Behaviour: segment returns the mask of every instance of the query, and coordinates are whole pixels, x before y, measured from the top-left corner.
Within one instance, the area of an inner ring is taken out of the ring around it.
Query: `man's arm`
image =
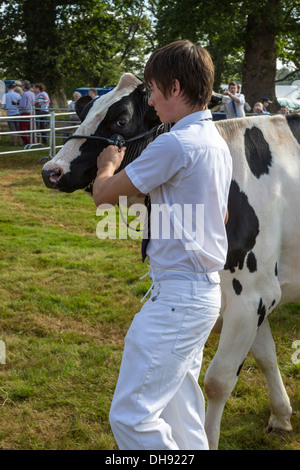
[[[93,187],[93,195],[94,201],[97,207],[102,204],[109,204],[114,205],[119,202],[119,196],[128,196],[128,197],[136,195],[140,192],[133,184],[127,175],[124,169],[118,173],[114,174],[121,164],[125,154],[125,148],[119,149],[116,147],[111,145],[102,151],[97,160],[98,171]]]
[[[228,207],[227,209],[224,222],[225,226],[227,223],[229,218],[229,214]]]
[[[234,101],[238,103],[241,103],[242,100],[237,96],[233,94],[227,90],[226,89],[223,93],[223,94],[228,96]]]

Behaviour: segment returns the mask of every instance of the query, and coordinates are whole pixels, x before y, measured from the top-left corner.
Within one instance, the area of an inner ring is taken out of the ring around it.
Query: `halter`
[[[103,137],[94,135],[90,136],[75,134],[71,136],[66,139],[65,143],[72,139],[80,139],[95,140],[102,141],[110,145],[114,145],[119,147],[119,149],[128,144],[137,140],[143,139],[147,139],[153,137],[157,137],[161,133],[165,131],[165,124],[160,124],[153,128],[138,135],[128,139],[124,139],[123,135],[115,134],[108,138]]]
[[[172,125],[161,123],[160,124],[144,132],[130,138],[126,140],[121,134],[114,134],[109,138],[99,136],[95,135],[90,136],[75,134],[71,136],[66,140],[77,139],[84,139],[97,141],[101,141],[109,145],[115,145],[120,149],[124,146],[126,146],[126,152],[124,157],[120,166],[116,171],[116,174],[122,170],[138,156],[147,145],[159,135],[170,130],[171,126]]]

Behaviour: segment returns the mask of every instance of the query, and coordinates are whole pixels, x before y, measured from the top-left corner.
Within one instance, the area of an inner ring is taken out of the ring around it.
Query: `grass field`
[[[0,338],[6,346],[6,364],[0,364],[0,448],[18,450],[84,449],[112,450],[117,448],[110,430],[108,415],[122,354],[124,336],[134,314],[140,307],[140,301],[148,287],[148,279],[138,280],[147,271],[140,258],[140,242],[131,240],[99,240],[96,235],[97,215],[92,199],[80,191],[69,195],[53,192],[45,188],[40,176],[41,165],[38,153],[14,156],[0,156],[1,193],[0,206]],[[299,319],[300,305],[294,304],[274,312],[271,323],[276,344],[281,371],[295,414],[292,419],[293,432],[281,435],[266,434],[262,431],[269,418],[268,400],[264,377],[251,357],[246,360],[237,385],[225,408],[221,429],[220,450],[300,450],[300,395],[299,384],[300,366],[292,363],[293,341],[300,340]],[[217,347],[218,335],[211,335],[206,346],[201,381]]]

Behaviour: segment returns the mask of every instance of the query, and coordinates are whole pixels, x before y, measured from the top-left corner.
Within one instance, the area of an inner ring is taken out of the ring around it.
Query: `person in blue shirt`
[[[6,111],[6,113],[9,118],[7,121],[10,132],[18,132],[19,123],[17,118],[15,119],[11,118],[13,116],[19,116],[18,104],[21,98],[19,94],[14,91],[14,84],[10,84],[7,86],[8,90],[5,96],[4,104],[2,106]],[[14,145],[17,146],[18,144],[18,137],[15,133],[13,136]],[[20,137],[19,139],[20,143],[21,141]]]
[[[27,80],[23,80],[22,85],[23,93],[19,105],[20,115],[30,115],[34,106],[35,101],[35,97],[34,93],[30,90],[31,86],[30,82]],[[21,131],[30,130],[30,119],[21,119],[19,125],[19,130]],[[29,135],[22,134],[22,139],[25,145],[30,144],[31,140]]]
[[[33,86],[33,90],[35,94],[35,114],[38,115],[36,122],[36,127],[39,129],[46,129],[47,125],[47,117],[41,117],[44,115],[49,113],[49,107],[50,99],[48,94],[45,90],[47,89],[43,83],[38,83]],[[46,133],[42,133],[42,143],[47,145],[48,139]]]

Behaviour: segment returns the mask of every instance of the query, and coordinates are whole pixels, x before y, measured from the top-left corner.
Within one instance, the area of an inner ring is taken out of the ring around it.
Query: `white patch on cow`
[[[105,117],[109,108],[116,102],[133,92],[136,87],[142,83],[139,79],[130,73],[127,73],[122,75],[118,84],[115,88],[95,101],[85,119],[73,134],[90,136],[94,134],[99,125]],[[52,160],[46,163],[44,167],[45,170],[50,170],[59,167],[64,174],[70,172],[70,163],[81,155],[79,150],[85,139],[74,139],[68,141]]]
[[[210,109],[211,111],[212,112],[217,110],[221,107],[219,106],[222,105],[229,104],[230,102],[230,98],[229,96],[214,92],[213,90],[212,92],[212,96],[214,96],[220,98],[222,101],[217,105]]]

